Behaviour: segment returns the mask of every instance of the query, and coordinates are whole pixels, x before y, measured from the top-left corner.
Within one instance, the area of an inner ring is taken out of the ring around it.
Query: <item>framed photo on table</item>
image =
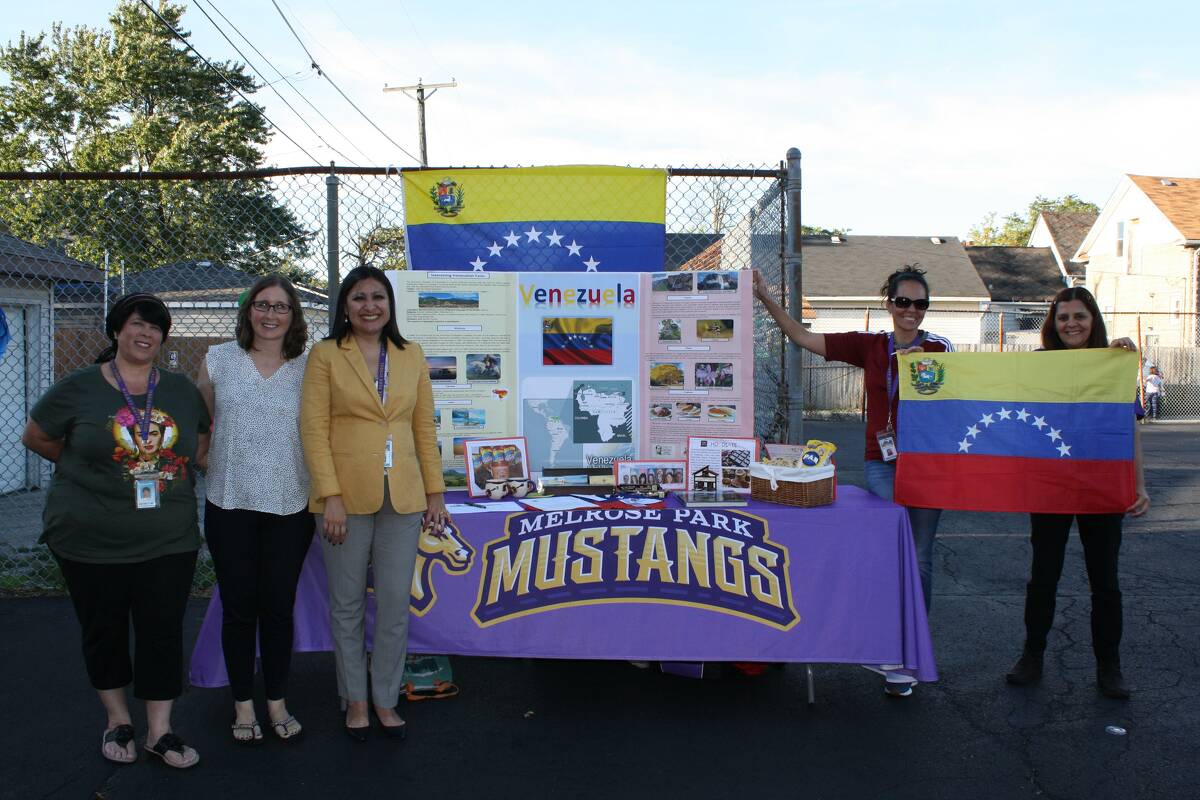
[[[686,486],[686,461],[680,460],[614,460],[613,471],[615,482],[618,486],[631,484],[646,485],[656,485],[665,490],[683,490]]]
[[[504,437],[500,438],[468,439],[463,442],[468,494],[472,497],[487,496],[492,499],[500,499],[507,494],[512,493],[523,483],[531,478],[525,437]],[[513,491],[507,490],[505,486],[510,486]]]
[[[688,438],[687,457],[687,488],[689,492],[701,491],[732,492],[748,494],[750,490],[750,464],[758,459],[759,440],[754,438],[694,436]]]

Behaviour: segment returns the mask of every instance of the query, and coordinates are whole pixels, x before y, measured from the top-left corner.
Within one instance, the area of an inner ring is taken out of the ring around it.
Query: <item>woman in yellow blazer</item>
[[[396,714],[406,654],[409,600],[421,526],[430,524],[439,530],[449,518],[443,499],[444,485],[434,423],[432,387],[421,347],[401,337],[396,323],[394,291],[382,270],[359,266],[344,278],[333,317],[330,336],[311,349],[304,379],[301,404],[301,434],[311,479],[310,510],[316,514],[327,572],[339,694],[346,703],[346,732],[355,741],[365,741],[369,727],[367,665],[364,637],[364,618],[368,565],[373,565],[376,616],[369,688],[376,714],[388,737],[405,738],[405,722]]]

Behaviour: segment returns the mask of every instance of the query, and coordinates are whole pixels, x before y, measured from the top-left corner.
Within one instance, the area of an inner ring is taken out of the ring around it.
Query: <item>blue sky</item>
[[[411,153],[418,153],[415,102],[382,86],[457,79],[459,87],[438,92],[427,104],[430,165],[597,163],[685,166],[771,166],[793,145],[804,153],[804,222],[872,234],[963,235],[988,212],[1021,209],[1035,196],[1074,193],[1102,205],[1123,172],[1199,177],[1200,67],[1192,41],[1200,19],[1198,3],[958,2],[609,2],[603,3],[495,2],[419,3],[412,0],[278,0],[316,60],[389,136]],[[316,74],[268,0],[211,0],[354,144],[332,131],[285,86],[278,87],[330,143],[361,164],[415,164],[367,124]],[[8,8],[0,25],[0,40],[48,29],[53,21],[102,27],[115,2],[42,0]],[[269,90],[255,96],[275,122],[322,162],[347,160],[328,150]],[[210,1],[197,0],[184,18],[197,50],[214,59],[236,59],[232,49],[197,9]],[[268,149],[269,162],[291,166],[312,160],[278,135]],[[276,75],[228,29],[228,33],[272,79]]]

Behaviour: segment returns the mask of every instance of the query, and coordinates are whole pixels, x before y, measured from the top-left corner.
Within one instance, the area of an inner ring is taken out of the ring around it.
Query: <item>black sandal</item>
[[[278,739],[286,741],[297,739],[304,733],[303,727],[294,716],[289,715],[288,717],[282,720],[270,722],[273,732]],[[289,728],[294,723],[297,729],[293,732],[289,732]]]
[[[130,724],[120,724],[111,729],[107,730],[102,734],[101,749],[102,757],[111,762],[118,764],[125,765],[134,763],[137,759],[137,754],[127,760],[111,757],[105,750],[106,745],[110,743],[116,743],[125,753],[127,745],[135,739],[135,728]]]
[[[199,762],[199,756],[193,748],[196,757],[194,761],[178,763],[168,760],[167,755],[171,752],[178,753],[182,760],[187,746],[183,739],[174,733],[169,732],[161,736],[154,746],[147,745],[145,749],[147,753],[151,753],[159,757],[166,766],[177,769],[186,769],[196,766]]]
[[[234,722],[231,726],[231,733],[234,743],[241,745],[251,745],[261,743],[264,738],[259,722],[255,720],[248,723],[240,723]],[[250,735],[246,737],[237,736],[239,732],[248,732]]]

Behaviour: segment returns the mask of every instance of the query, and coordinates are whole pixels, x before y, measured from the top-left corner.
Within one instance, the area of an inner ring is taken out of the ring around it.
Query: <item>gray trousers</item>
[[[331,623],[339,697],[351,701],[368,700],[368,663],[365,647],[364,623],[368,567],[373,569],[376,610],[370,674],[370,691],[375,706],[392,709],[398,703],[406,657],[411,588],[423,513],[397,514],[392,508],[386,485],[381,511],[367,515],[348,515],[346,541],[339,545],[331,545],[323,534],[323,515],[317,515],[317,526],[327,572]]]

